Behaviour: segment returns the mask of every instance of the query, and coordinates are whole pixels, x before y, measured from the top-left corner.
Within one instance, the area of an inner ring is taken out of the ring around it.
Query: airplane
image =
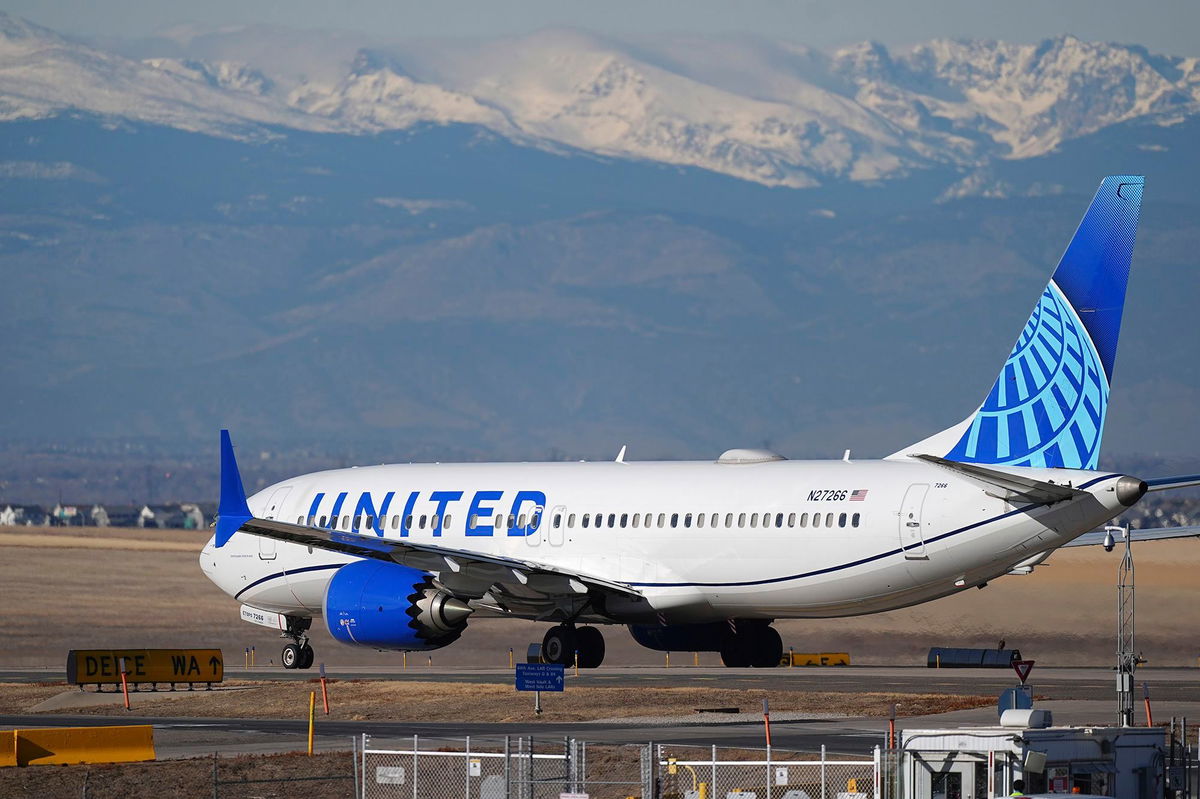
[[[979,587],[1010,573],[1027,573],[1056,549],[1077,542],[1112,546],[1111,536],[1085,535],[1132,507],[1148,492],[1200,484],[1200,475],[1146,480],[1097,468],[1144,179],[1138,175],[1105,177],[984,402],[962,422],[881,459],[795,461],[763,449],[731,449],[712,461],[636,462],[621,453],[611,462],[400,464],[320,471],[275,483],[247,499],[228,430],[220,431],[220,499],[214,534],[199,556],[202,571],[241,604],[241,619],[281,630],[285,668],[310,668],[315,657],[307,633],[318,616],[339,643],[396,651],[426,651],[452,644],[475,617],[507,617],[551,622],[540,647],[543,661],[594,669],[604,660],[605,640],[597,625],[625,625],[639,644],[656,650],[719,652],[726,667],[775,667],[783,652],[774,620],[850,616],[893,610]],[[1192,529],[1138,531],[1139,539],[1199,535]]]

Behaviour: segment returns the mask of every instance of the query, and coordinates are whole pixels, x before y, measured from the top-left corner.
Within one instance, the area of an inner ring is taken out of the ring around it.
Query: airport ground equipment
[[[157,689],[157,684],[169,684],[174,691],[176,684],[187,684],[191,691],[196,684],[205,683],[208,688],[223,681],[223,656],[220,649],[122,649],[118,650],[69,650],[66,665],[66,682],[80,686],[95,684],[99,690],[105,684],[119,685],[122,681],[122,662],[128,683],[138,686],[148,684]]]
[[[928,652],[927,663],[928,668],[1010,668],[1013,663],[1022,660],[1020,649],[989,649],[933,647]]]
[[[850,666],[850,654],[845,652],[800,653],[789,651],[781,658],[781,665],[788,666]]]

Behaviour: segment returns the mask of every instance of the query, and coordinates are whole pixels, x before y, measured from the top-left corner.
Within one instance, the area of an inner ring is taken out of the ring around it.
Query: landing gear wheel
[[[288,644],[283,648],[281,656],[281,661],[285,669],[295,669],[299,667],[298,664],[301,660],[301,648],[295,644]]]
[[[315,659],[315,654],[313,649],[310,645],[306,644],[300,649],[300,658],[296,667],[299,669],[308,669],[312,667]]]
[[[574,628],[564,625],[557,625],[548,630],[543,640],[541,652],[543,661],[567,666],[573,664],[576,645],[576,636]]]
[[[751,666],[750,655],[747,645],[748,641],[744,635],[731,635],[727,636],[722,643],[720,652],[723,664],[727,667],[734,668],[742,668]]]
[[[576,643],[579,653],[579,667],[591,669],[599,667],[603,661],[605,653],[605,643],[602,633],[596,627],[586,626],[576,629]]]
[[[783,651],[782,641],[778,632],[773,628],[768,626],[755,630],[751,648],[752,652],[750,665],[757,668],[779,667]]]

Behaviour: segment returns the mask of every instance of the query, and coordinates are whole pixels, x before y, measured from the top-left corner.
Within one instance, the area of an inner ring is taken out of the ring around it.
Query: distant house
[[[5,506],[0,512],[0,526],[15,526],[17,522],[17,518],[16,513],[11,506]]]

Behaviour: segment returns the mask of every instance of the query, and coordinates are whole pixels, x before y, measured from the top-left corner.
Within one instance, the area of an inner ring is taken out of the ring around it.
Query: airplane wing
[[[1132,541],[1145,541],[1192,537],[1200,537],[1200,526],[1191,526],[1187,527],[1130,529],[1129,533]],[[1097,545],[1105,545],[1108,533],[1103,530],[1086,533],[1062,546],[1069,547]],[[1118,542],[1124,540],[1118,537]]]
[[[644,601],[643,595],[628,585],[526,559],[501,556],[403,539],[393,539],[294,524],[279,520],[256,518],[250,511],[227,430],[221,430],[221,494],[216,523],[216,546],[223,547],[234,534],[241,532],[354,556],[389,561],[435,574],[439,583],[452,593],[498,613],[548,619],[565,607],[581,611],[588,606],[601,614],[606,600]]]
[[[1016,475],[970,463],[965,463],[925,454],[917,454],[913,457],[939,466],[986,485],[990,489],[988,493],[1003,499],[1042,503],[1052,503],[1073,498],[1087,493],[1072,487]]]

